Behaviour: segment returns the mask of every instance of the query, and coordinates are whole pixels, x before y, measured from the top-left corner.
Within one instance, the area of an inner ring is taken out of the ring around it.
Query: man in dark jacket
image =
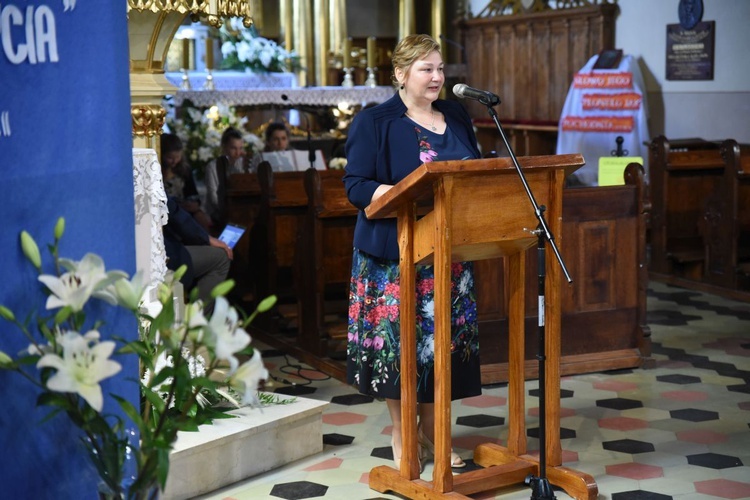
[[[213,288],[220,283],[226,280],[233,257],[232,249],[223,242],[209,235],[205,229],[186,211],[182,209],[174,198],[168,197],[167,203],[168,209],[168,223],[163,228],[165,249],[167,256],[167,267],[172,270],[177,270],[182,264],[187,265],[187,271],[183,276],[181,280],[187,295],[194,288],[198,288],[198,297],[203,300],[209,313],[213,305],[210,294]]]

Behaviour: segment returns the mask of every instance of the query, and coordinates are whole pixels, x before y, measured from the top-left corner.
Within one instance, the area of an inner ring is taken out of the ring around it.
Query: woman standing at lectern
[[[438,160],[460,160],[480,157],[470,117],[458,102],[437,99],[445,81],[439,44],[428,35],[409,35],[398,43],[392,57],[393,79],[397,92],[391,99],[377,106],[362,111],[353,119],[346,145],[347,166],[344,182],[349,199],[359,210],[354,239],[354,250],[349,304],[347,378],[362,393],[385,399],[393,425],[392,446],[395,465],[399,467],[402,453],[400,391],[399,256],[396,219],[368,220],[364,213],[366,207],[423,163]],[[481,395],[477,316],[472,262],[452,264],[451,315],[451,334],[452,400]],[[434,452],[434,275],[432,266],[417,266],[416,279],[417,300],[416,305],[418,436],[421,451]],[[465,463],[457,453],[451,453],[451,467],[464,467]]]

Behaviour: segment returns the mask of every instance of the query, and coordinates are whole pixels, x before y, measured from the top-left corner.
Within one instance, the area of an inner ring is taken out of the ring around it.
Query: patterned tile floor
[[[648,318],[652,331],[655,368],[578,375],[562,379],[561,428],[564,465],[592,475],[598,484],[600,499],[627,500],[686,500],[750,498],[750,305],[652,282],[648,297]],[[391,464],[390,423],[384,403],[356,394],[350,387],[277,352],[266,351],[263,356],[275,378],[273,390],[332,402],[323,417],[324,449],[321,453],[200,498],[215,500],[278,499],[394,499],[402,497],[377,492],[368,488],[368,471],[376,465]],[[504,445],[508,433],[505,425],[507,386],[484,387],[482,396],[453,403],[453,445],[472,468],[471,451],[478,442],[494,441]],[[538,387],[535,380],[526,383],[526,401],[529,450],[538,449],[538,400],[528,393]],[[530,498],[531,490],[521,484],[514,488],[473,496],[480,500]],[[422,479],[431,480],[432,463],[428,461]],[[570,498],[562,491],[555,491],[558,499]]]

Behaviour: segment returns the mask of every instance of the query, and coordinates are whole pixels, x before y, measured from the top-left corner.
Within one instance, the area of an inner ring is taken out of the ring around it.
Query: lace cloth
[[[162,228],[168,221],[167,199],[163,184],[161,169],[156,151],[152,149],[140,148],[133,148],[133,179],[136,229],[136,261],[137,269],[144,271],[144,283],[154,285],[164,281],[167,273],[165,249]]]
[[[278,105],[292,107],[299,105],[312,106],[336,106],[341,103],[350,104],[365,104],[370,102],[381,103],[392,97],[395,91],[391,86],[368,87],[364,86],[344,87],[332,87],[326,87],[255,89],[202,91],[204,90],[177,91],[174,97],[174,104],[179,107],[185,100],[189,100],[197,107],[208,107],[218,104],[230,106]]]
[[[237,90],[267,88],[291,88],[296,86],[296,75],[292,73],[269,73],[265,74],[248,72],[224,71],[212,72],[215,89],[220,90]],[[200,91],[206,83],[207,72],[188,72],[188,79],[193,90]],[[182,73],[178,72],[169,72],[164,75],[169,82],[179,88],[182,83]]]

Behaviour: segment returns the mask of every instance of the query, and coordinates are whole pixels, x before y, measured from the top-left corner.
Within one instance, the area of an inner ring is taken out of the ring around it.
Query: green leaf
[[[118,402],[123,410],[126,414],[135,424],[142,433],[147,427],[144,423],[139,411],[127,400],[121,397],[116,395],[112,395]]]
[[[34,239],[26,230],[21,232],[20,239],[22,250],[27,259],[39,270],[41,270],[41,257],[39,249]]]
[[[70,306],[65,306],[58,311],[55,316],[55,324],[61,324],[67,320],[71,315],[73,311]]]
[[[146,387],[142,387],[142,392],[144,396],[149,402],[157,413],[163,413],[166,407],[165,403],[160,394]]]

